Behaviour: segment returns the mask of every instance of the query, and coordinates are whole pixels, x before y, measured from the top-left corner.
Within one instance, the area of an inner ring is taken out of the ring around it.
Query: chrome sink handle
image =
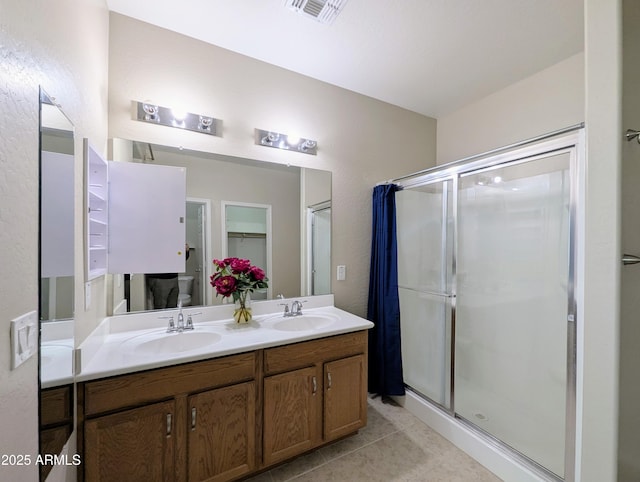
[[[279,306],[284,306],[284,308],[283,317],[287,317],[291,316],[291,315],[288,304],[286,303],[280,303]]]
[[[167,329],[167,333],[171,333],[177,331],[173,317],[174,316],[161,316],[163,317],[159,317],[159,319],[167,319],[169,320]]]
[[[302,304],[306,302],[306,301],[307,300],[303,301],[296,300],[292,302],[291,308],[291,312],[290,316],[300,316],[303,314],[302,311]]]
[[[194,330],[193,322],[192,317],[193,316],[201,315],[201,312],[197,313],[189,313],[187,317],[186,325],[184,329],[185,330]]]

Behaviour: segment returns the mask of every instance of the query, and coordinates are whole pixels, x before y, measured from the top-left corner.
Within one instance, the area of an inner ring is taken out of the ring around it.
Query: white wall
[[[435,120],[373,99],[344,90],[118,14],[111,14],[109,102],[109,136],[184,147],[191,149],[332,171],[333,228],[332,237],[332,272],[338,264],[347,266],[347,280],[333,283],[336,305],[359,315],[366,315],[370,255],[371,191],[377,182],[429,167],[435,164]],[[214,137],[131,120],[131,102],[135,100],[151,100],[163,106],[182,105],[185,110],[210,115],[223,119],[223,138]],[[318,140],[318,156],[313,156],[254,145],[254,128],[269,129],[285,133],[294,130],[302,136]]]
[[[576,124],[584,121],[584,54],[580,53],[510,86],[438,119],[437,152],[437,164],[443,164],[511,144]]]
[[[10,370],[9,343],[9,320],[29,311],[38,309],[38,89],[39,83],[59,103],[76,126],[76,170],[75,174],[76,220],[82,211],[82,158],[81,149],[83,136],[90,136],[98,146],[106,146],[108,14],[103,0],[59,0],[55,2],[0,0],[0,133],[0,247],[0,265],[4,274],[0,279],[0,305],[3,309],[0,330],[0,454],[29,454],[35,459],[38,448],[38,388],[37,357],[33,357],[16,370]],[[0,480],[37,480],[37,466],[4,466],[0,467]],[[75,260],[76,280],[82,280],[82,252],[78,247]],[[73,472],[57,466],[50,480],[62,480],[67,475],[73,478]],[[76,223],[75,246],[82,246],[82,224]],[[81,319],[85,314],[79,312],[81,300],[76,287],[76,314]]]
[[[583,386],[578,389],[582,395],[581,474],[583,481],[616,481],[618,396],[618,350],[620,271],[620,166],[622,135],[621,122],[621,0],[585,0],[586,81],[585,109],[587,156],[585,198],[585,256],[583,336]]]

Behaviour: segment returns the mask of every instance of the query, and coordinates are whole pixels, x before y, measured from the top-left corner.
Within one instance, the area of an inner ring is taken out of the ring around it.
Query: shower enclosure
[[[578,158],[582,131],[573,131],[471,160],[443,166],[399,180],[403,190],[396,193],[399,289],[404,380],[409,389],[443,410],[461,424],[481,434],[489,443],[494,443],[547,478],[572,480],[575,448],[575,405],[576,305],[574,292]]]

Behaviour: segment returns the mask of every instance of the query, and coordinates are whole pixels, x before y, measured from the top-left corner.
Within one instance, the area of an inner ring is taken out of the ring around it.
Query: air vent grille
[[[344,7],[348,0],[285,0],[285,5],[290,8],[304,15],[312,18],[319,22],[327,24],[332,23]]]
[[[325,2],[314,0],[308,0],[306,4],[303,8],[303,11],[307,14],[317,18],[321,15],[322,10],[325,6]]]

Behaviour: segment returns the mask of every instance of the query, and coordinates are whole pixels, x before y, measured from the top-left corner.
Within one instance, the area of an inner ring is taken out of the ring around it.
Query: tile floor
[[[356,482],[360,481],[375,482],[469,482],[473,481],[492,482],[501,480],[403,408],[390,401],[383,403],[380,397],[369,398],[368,425],[356,435],[319,449],[250,479],[251,482],[311,481],[316,482]]]

